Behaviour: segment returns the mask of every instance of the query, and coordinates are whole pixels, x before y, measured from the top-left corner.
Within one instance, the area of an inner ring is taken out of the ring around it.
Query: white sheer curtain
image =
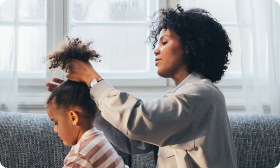
[[[241,57],[242,71],[243,87],[246,110],[247,113],[257,113],[280,114],[280,37],[280,4],[273,0],[236,0],[236,9],[238,17],[238,21],[240,34],[241,50],[242,55]]]
[[[17,55],[18,37],[17,39],[18,25],[17,21],[18,13],[18,4],[14,1],[9,1],[8,3],[4,1],[0,1],[0,23],[1,21],[0,30],[0,87],[0,111],[15,112],[17,111],[17,100],[18,90],[17,67]],[[10,20],[14,20],[13,24],[10,24]]]

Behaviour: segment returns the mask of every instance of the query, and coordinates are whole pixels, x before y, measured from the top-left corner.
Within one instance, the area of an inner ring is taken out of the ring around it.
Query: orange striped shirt
[[[129,167],[124,164],[123,160],[117,153],[113,147],[104,135],[102,131],[98,131],[96,128],[92,128],[84,133],[77,144],[73,146],[72,146],[71,150],[64,160],[64,168],[127,168]]]

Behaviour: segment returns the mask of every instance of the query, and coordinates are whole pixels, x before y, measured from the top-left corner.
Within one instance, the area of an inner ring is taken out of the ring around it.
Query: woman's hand
[[[94,79],[100,78],[99,74],[97,73],[89,62],[85,62],[80,60],[74,59],[68,64],[68,74],[66,77],[71,80],[74,81],[81,82],[85,82],[90,88],[90,82]]]
[[[46,83],[47,89],[48,91],[52,92],[58,85],[57,84],[53,84],[53,83],[48,82]],[[64,81],[58,78],[52,78],[52,81],[59,84],[63,83]]]

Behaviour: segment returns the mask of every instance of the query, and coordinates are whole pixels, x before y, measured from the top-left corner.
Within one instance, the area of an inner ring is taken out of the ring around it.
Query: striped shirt
[[[84,133],[76,145],[72,146],[71,150],[64,160],[64,167],[62,168],[127,168],[129,167],[124,164],[123,160],[117,153],[113,147],[104,135],[102,131],[98,131],[96,128],[92,128]]]

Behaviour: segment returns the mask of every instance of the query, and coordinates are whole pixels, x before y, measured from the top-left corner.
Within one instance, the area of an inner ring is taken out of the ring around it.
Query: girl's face
[[[154,53],[156,57],[155,62],[155,66],[159,67],[158,68],[158,74],[163,77],[168,78],[173,78],[176,74],[180,74],[183,71],[185,71],[186,65],[184,65],[183,56],[183,50],[180,42],[180,38],[175,32],[168,30],[162,29],[159,36],[158,46],[154,51]]]
[[[59,138],[62,140],[65,146],[72,146],[76,144],[77,144],[78,140],[79,130],[73,124],[73,120],[71,116],[68,112],[66,112],[61,108],[57,108],[55,104],[53,103],[48,105],[47,110],[48,115],[51,120],[55,125],[54,128],[54,132],[58,133]]]

